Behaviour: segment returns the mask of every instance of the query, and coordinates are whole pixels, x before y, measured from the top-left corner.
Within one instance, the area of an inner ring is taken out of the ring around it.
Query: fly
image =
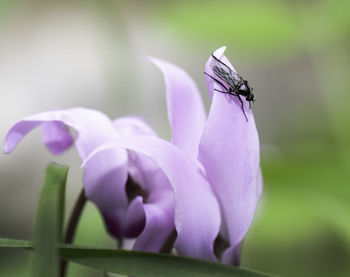
[[[248,122],[248,119],[244,109],[243,101],[241,96],[245,98],[245,100],[249,102],[249,106],[251,109],[251,102],[255,102],[254,94],[252,93],[253,89],[248,85],[248,81],[244,80],[240,75],[235,72],[227,65],[212,54],[211,56],[214,60],[211,66],[212,70],[216,77],[210,75],[205,72],[205,74],[211,78],[223,88],[223,91],[215,89],[214,90],[219,92],[224,93],[238,97],[239,101],[240,101],[242,110],[245,117]]]

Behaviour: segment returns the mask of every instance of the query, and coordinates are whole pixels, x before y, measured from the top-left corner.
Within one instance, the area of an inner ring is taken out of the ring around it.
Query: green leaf
[[[264,274],[230,266],[196,259],[152,253],[144,252],[120,250],[108,249],[98,249],[64,245],[61,249],[61,257],[72,262],[109,272],[132,276],[143,277],[207,277],[257,277],[270,276]]]
[[[33,245],[34,244],[30,241],[13,239],[1,238],[0,239],[0,248],[19,248],[28,249],[32,249]]]
[[[109,249],[93,248],[82,246],[76,246],[64,244],[60,244],[60,252],[61,258],[71,262],[102,270],[102,271],[126,275],[131,275],[139,277],[193,277],[204,277],[208,276],[223,277],[264,277],[273,276],[265,274],[221,264],[195,259],[154,253],[134,251]],[[31,249],[31,241],[22,241],[16,240],[0,239],[0,247],[21,247],[27,249]]]
[[[64,209],[65,187],[68,170],[69,167],[55,164],[50,164],[47,169],[46,172],[45,182],[41,192],[37,214],[35,229],[34,246],[35,244],[34,261],[33,276],[38,277],[52,277],[59,276],[60,257],[57,245],[61,240],[62,232],[62,228],[64,217]]]

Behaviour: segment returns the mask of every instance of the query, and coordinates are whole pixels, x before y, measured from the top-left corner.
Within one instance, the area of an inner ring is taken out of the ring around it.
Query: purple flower
[[[231,264],[237,264],[241,243],[251,223],[262,188],[262,181],[259,163],[259,141],[254,119],[248,102],[244,100],[244,106],[247,116],[248,122],[241,109],[241,105],[237,97],[231,95],[215,92],[214,89],[223,90],[212,78],[207,77],[207,84],[212,103],[208,119],[205,118],[203,105],[196,86],[190,77],[181,69],[169,63],[153,58],[149,59],[163,71],[167,89],[167,97],[168,115],[172,131],[172,143],[190,159],[197,164],[197,171],[201,171],[205,179],[209,184],[220,206],[221,223],[220,230],[221,238],[227,243],[228,247],[222,254],[222,261]],[[119,139],[108,143],[95,150],[89,157],[107,150],[123,148],[147,154],[158,163],[171,160],[175,168],[180,167],[181,161],[164,149],[159,154],[159,158],[155,152],[162,148],[172,148],[169,144],[161,140],[142,136],[135,136],[131,139]],[[186,214],[175,216],[175,224],[179,237],[187,222],[176,222],[177,218],[186,218],[195,205],[187,206]],[[234,69],[225,56],[223,47],[214,52],[215,56]],[[214,58],[210,57],[205,68],[206,73],[213,75],[210,66]],[[192,237],[184,237],[185,244],[189,246],[193,244]],[[175,187],[175,213],[178,207],[177,203],[182,200],[177,195]],[[190,229],[195,231],[197,222],[192,222],[189,218]],[[207,235],[207,242],[212,243],[216,236]],[[208,216],[206,224],[214,227],[217,222],[211,222]],[[177,174],[185,175],[186,170],[178,170]],[[185,185],[193,187],[193,183],[187,181]],[[191,198],[198,197],[199,190]],[[204,200],[204,196],[200,195],[200,199]],[[206,211],[210,204],[206,203]],[[199,213],[207,213],[201,209]],[[210,210],[216,209],[213,205]],[[197,213],[194,217],[200,217]]]
[[[248,104],[244,101],[248,121],[246,121],[237,97],[215,92],[214,88],[221,89],[211,78],[207,77],[207,84],[212,101],[208,119],[206,117],[202,101],[195,83],[183,70],[167,62],[154,58],[148,58],[162,70],[166,82],[168,115],[172,131],[172,141],[168,142],[158,137],[150,127],[139,118],[127,117],[112,121],[100,112],[79,108],[46,112],[22,119],[11,128],[5,140],[4,149],[6,153],[11,152],[24,135],[37,126],[41,125],[44,143],[53,154],[59,154],[71,146],[74,140],[68,131],[67,126],[76,130],[78,134],[75,144],[79,154],[84,162],[84,185],[87,197],[97,205],[105,219],[107,230],[117,238],[137,237],[133,249],[149,251],[161,251],[164,246],[176,229],[177,236],[174,246],[178,254],[216,261],[220,255],[221,262],[237,265],[240,245],[251,223],[262,188],[262,183],[259,165],[259,142],[253,116]],[[218,58],[229,64],[223,53],[226,48],[221,48],[213,53]],[[214,253],[214,246],[224,240],[225,249],[223,253]],[[205,71],[212,75],[210,65],[212,57],[208,59]],[[220,240],[216,239],[220,233]]]
[[[75,145],[82,160],[96,147],[112,139],[120,137],[124,132],[134,132],[154,135],[154,132],[143,122],[137,118],[129,117],[121,118],[113,122],[105,115],[97,111],[81,108],[74,108],[65,110],[57,110],[45,112],[27,117],[20,120],[12,127],[5,138],[4,149],[4,153],[10,153],[24,136],[33,129],[39,126],[41,127],[43,141],[49,150],[54,154],[59,154],[63,152],[73,144],[74,140],[67,127],[68,126],[74,129],[77,133],[77,138],[75,141]],[[126,151],[122,149],[116,149],[96,156],[87,166],[84,171],[83,180],[86,196],[96,204],[107,222],[112,221],[120,223],[107,225],[110,233],[118,238],[129,237],[134,237],[135,233],[139,234],[143,228],[144,216],[138,205],[137,198],[129,204],[125,188],[125,184],[128,176],[127,165],[128,160]]]

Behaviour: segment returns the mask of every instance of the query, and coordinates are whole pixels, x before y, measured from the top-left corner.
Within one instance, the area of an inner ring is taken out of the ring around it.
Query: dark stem
[[[66,244],[70,244],[73,242],[76,232],[80,217],[81,217],[82,212],[87,200],[85,196],[85,193],[84,189],[82,189],[74,206],[68,222],[67,228],[65,234],[63,242]],[[61,262],[60,271],[60,275],[61,277],[65,277],[66,275],[67,267],[68,265],[67,261],[62,260]]]

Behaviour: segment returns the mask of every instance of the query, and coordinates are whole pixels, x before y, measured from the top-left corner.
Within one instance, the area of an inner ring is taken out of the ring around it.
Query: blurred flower
[[[261,191],[262,184],[259,166],[259,141],[252,113],[244,102],[249,121],[247,122],[236,98],[220,93],[214,93],[215,82],[207,77],[207,83],[212,102],[208,120],[196,85],[186,72],[172,64],[153,58],[148,58],[163,71],[167,89],[167,99],[168,115],[172,131],[172,141],[168,142],[158,137],[152,129],[140,118],[126,117],[112,121],[105,115],[97,111],[79,108],[46,112],[24,118],[12,127],[5,140],[4,150],[7,154],[12,151],[23,136],[36,127],[41,126],[44,143],[53,154],[60,154],[70,146],[74,141],[66,126],[73,128],[78,133],[75,142],[78,152],[84,163],[84,185],[87,197],[97,205],[105,220],[106,226],[110,233],[118,238],[137,238],[132,249],[148,251],[163,251],[173,243],[175,229],[177,234],[174,246],[180,255],[188,256],[211,260],[221,259],[225,263],[238,264],[239,248],[252,220]],[[225,49],[220,47],[214,54],[228,65],[229,63],[223,53]],[[206,72],[210,71],[211,57],[206,64]]]

